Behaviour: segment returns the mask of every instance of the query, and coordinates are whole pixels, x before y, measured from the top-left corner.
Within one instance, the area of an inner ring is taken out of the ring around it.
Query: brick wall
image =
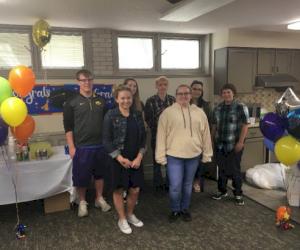
[[[93,71],[95,75],[112,75],[113,73],[113,63],[112,42],[112,31],[108,29],[95,29],[97,30],[92,30],[91,39],[92,46],[93,64]]]

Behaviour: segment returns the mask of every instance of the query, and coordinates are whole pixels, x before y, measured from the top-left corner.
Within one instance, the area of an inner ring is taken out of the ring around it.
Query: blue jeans
[[[172,212],[179,212],[185,209],[189,209],[190,202],[192,193],[192,186],[194,178],[199,162],[200,157],[199,156],[192,158],[187,159],[170,156],[167,156],[167,169],[169,181],[169,192],[171,207]]]

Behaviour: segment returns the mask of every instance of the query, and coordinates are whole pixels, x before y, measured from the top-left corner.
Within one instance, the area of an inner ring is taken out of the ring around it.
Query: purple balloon
[[[260,129],[264,136],[268,139],[274,142],[275,142],[280,138],[282,137],[285,131],[286,127],[286,120],[275,113],[270,112],[272,113],[267,113],[260,122]]]
[[[8,135],[8,127],[6,123],[0,118],[0,146],[4,145],[4,143]]]

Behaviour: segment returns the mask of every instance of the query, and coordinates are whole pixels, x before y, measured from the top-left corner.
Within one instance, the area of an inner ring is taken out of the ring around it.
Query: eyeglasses
[[[93,81],[93,78],[87,78],[85,79],[78,79],[78,81],[83,82],[89,82]]]
[[[181,96],[187,96],[191,94],[190,92],[184,92],[182,93],[176,93],[176,95]]]

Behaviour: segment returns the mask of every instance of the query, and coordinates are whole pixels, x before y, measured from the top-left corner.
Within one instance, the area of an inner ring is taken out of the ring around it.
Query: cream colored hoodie
[[[166,157],[167,155],[186,159],[198,156],[202,153],[202,162],[210,162],[213,154],[210,132],[207,117],[202,109],[193,104],[186,107],[182,107],[178,103],[174,103],[173,105],[165,109],[159,118],[157,134],[155,158],[158,163],[164,165],[167,163]]]

